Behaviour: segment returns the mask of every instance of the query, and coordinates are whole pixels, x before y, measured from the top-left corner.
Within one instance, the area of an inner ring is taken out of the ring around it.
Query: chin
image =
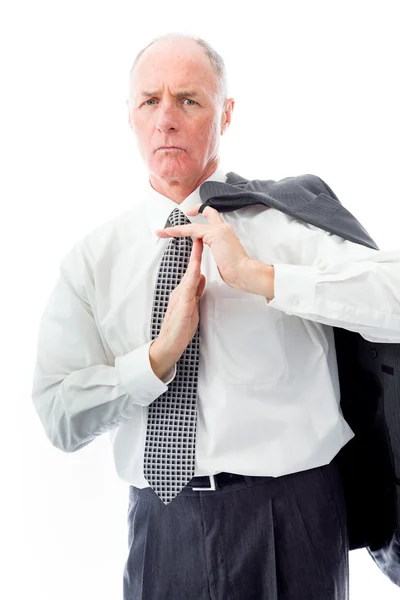
[[[182,177],[190,174],[190,164],[184,164],[175,160],[169,160],[164,158],[161,160],[157,159],[152,161],[150,166],[153,173],[159,177],[164,178]]]

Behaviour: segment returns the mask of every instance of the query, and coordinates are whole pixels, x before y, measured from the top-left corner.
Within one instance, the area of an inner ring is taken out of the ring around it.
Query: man
[[[222,58],[202,40],[173,34],[156,39],[139,54],[132,69],[128,102],[129,122],[150,175],[148,195],[141,204],[85,236],[62,261],[61,275],[41,322],[33,396],[35,406],[51,442],[63,451],[74,452],[109,430],[118,474],[129,483],[129,552],[124,571],[124,600],[202,600],[218,598],[226,600],[344,600],[348,598],[348,535],[342,482],[334,457],[354,435],[340,411],[332,325],[348,328],[372,340],[400,339],[394,312],[399,308],[385,279],[385,265],[375,268],[384,255],[295,220],[279,211],[257,207],[221,214],[209,206],[199,215],[199,186],[206,181],[226,181],[225,174],[219,163],[219,139],[231,122],[234,100],[228,97]],[[289,281],[297,297],[288,295]],[[379,304],[384,315],[371,308]]]

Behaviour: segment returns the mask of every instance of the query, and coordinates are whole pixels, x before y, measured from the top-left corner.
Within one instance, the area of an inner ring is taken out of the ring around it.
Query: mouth
[[[161,147],[157,149],[160,151],[182,151],[184,150],[178,147]]]

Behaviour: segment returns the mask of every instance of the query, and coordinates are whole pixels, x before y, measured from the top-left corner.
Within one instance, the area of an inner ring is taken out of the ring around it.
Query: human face
[[[184,187],[198,181],[203,176],[205,180],[215,169],[218,164],[219,136],[230,116],[223,110],[218,93],[217,79],[209,60],[203,49],[193,42],[171,40],[156,43],[145,51],[137,63],[131,84],[131,109],[129,117],[131,127],[135,135],[140,153],[148,168],[152,185],[157,189],[173,184]],[[161,149],[162,146],[174,146],[174,149]]]

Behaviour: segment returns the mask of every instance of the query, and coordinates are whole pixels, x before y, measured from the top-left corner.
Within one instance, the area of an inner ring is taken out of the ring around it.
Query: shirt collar
[[[151,231],[157,243],[161,239],[154,233],[158,229],[163,229],[173,209],[178,207],[187,217],[193,223],[203,224],[208,223],[207,218],[201,214],[194,216],[187,216],[186,211],[193,207],[197,203],[201,202],[199,191],[199,185],[182,203],[178,204],[169,198],[158,192],[152,188],[149,179],[147,183],[148,188],[144,198],[146,213],[146,217]],[[214,173],[204,181],[210,181],[212,180],[226,183],[226,177],[224,168],[219,164]]]

